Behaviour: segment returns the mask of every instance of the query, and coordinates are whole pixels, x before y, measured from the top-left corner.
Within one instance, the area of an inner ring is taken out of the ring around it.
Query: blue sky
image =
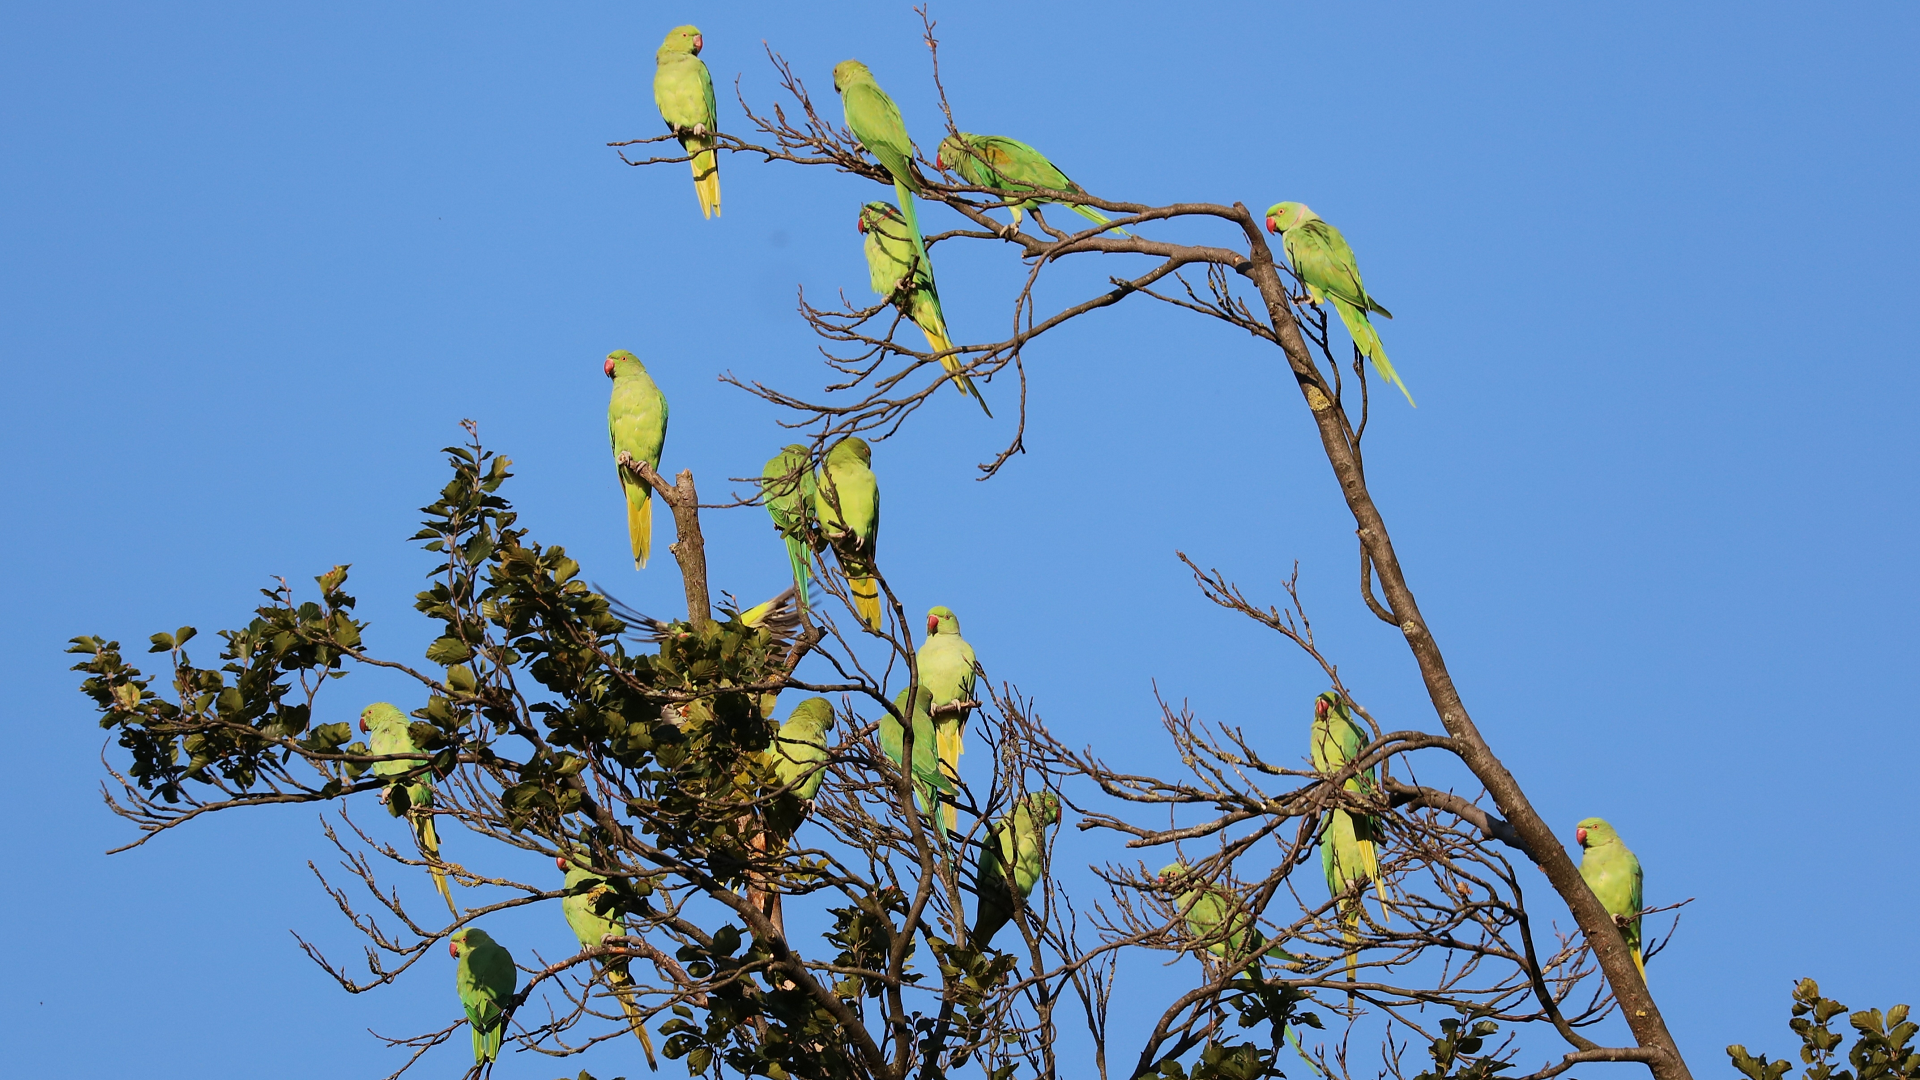
[[[1697,1075],[1723,1069],[1726,1042],[1784,1051],[1787,989],[1805,974],[1855,1008],[1914,998],[1911,836],[1915,713],[1915,346],[1916,13],[1906,5],[1321,6],[1256,4],[1059,6],[981,3],[938,7],[946,84],[963,128],[1021,136],[1099,195],[1140,200],[1305,201],[1344,230],[1394,320],[1383,337],[1421,407],[1378,398],[1368,474],[1430,623],[1486,735],[1564,837],[1589,813],[1609,817],[1646,863],[1649,902],[1697,897],[1652,983]],[[349,999],[297,953],[289,927],[350,958],[356,946],[305,867],[329,862],[311,810],[229,816],[108,859],[129,830],[99,804],[101,737],[60,651],[67,637],[240,623],[261,586],[350,562],[375,647],[410,657],[430,638],[409,607],[427,558],[405,544],[464,416],[515,462],[522,520],[638,607],[673,610],[671,567],[632,573],[605,443],[602,355],[619,346],[641,353],[673,403],[667,458],[716,495],[784,442],[771,409],[714,380],[722,370],[808,390],[823,380],[793,293],[867,295],[854,211],[879,190],[847,176],[726,159],[723,219],[701,221],[683,168],[627,169],[603,143],[657,132],[650,53],[670,25],[698,21],[731,127],[733,77],[755,105],[774,100],[763,38],[831,105],[830,66],[851,54],[868,62],[926,143],[940,127],[908,3],[656,9],[651,5],[74,4],[10,7],[0,39],[0,347],[6,499],[18,543],[0,578],[0,646],[17,764],[3,789],[0,1035],[23,1074],[381,1076],[399,1063],[363,1033],[439,1026],[451,1011],[451,974],[432,967],[401,989]],[[1016,682],[1060,734],[1141,763],[1161,752],[1152,691],[1301,748],[1315,677],[1297,654],[1201,601],[1172,554],[1177,547],[1271,599],[1296,560],[1317,631],[1359,697],[1398,726],[1434,725],[1405,649],[1355,598],[1352,525],[1272,352],[1219,326],[1133,300],[1034,347],[1028,453],[990,484],[970,479],[1010,432],[1011,386],[988,387],[999,421],[951,395],[875,455],[887,505],[881,553],[911,608],[952,605],[993,677]],[[1015,266],[985,248],[941,256],[941,291],[957,339],[1000,337]],[[758,599],[784,570],[758,510],[715,517],[706,530],[719,583]],[[1132,263],[1063,268],[1042,297],[1068,302]],[[340,711],[405,689],[370,674],[333,702]],[[579,1065],[521,1058],[497,1075],[543,1077]],[[624,1049],[585,1062],[603,1075],[640,1067]]]

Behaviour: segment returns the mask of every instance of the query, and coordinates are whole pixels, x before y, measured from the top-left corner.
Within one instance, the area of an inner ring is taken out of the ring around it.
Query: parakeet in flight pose
[[[798,798],[810,803],[819,792],[830,757],[826,735],[834,727],[834,710],[827,698],[815,696],[798,703],[778,731],[768,753],[780,782]]]
[[[848,588],[860,618],[877,633],[882,628],[882,615],[877,582],[872,575],[879,521],[879,499],[877,481],[870,467],[871,451],[865,440],[851,435],[835,443],[827,452],[816,481],[815,516],[833,548],[848,582]]]
[[[970,184],[1007,193],[1006,201],[1016,227],[1021,223],[1023,212],[1054,201],[1049,199],[1019,198],[1021,191],[1037,188],[1085,195],[1085,190],[1071,180],[1047,158],[1028,144],[1005,136],[960,133],[943,139],[936,156],[936,168],[955,171]],[[1068,208],[1091,221],[1104,224],[1111,220],[1093,207],[1075,204]]]
[[[932,710],[951,703],[972,700],[976,676],[974,650],[961,636],[957,618],[949,608],[937,606],[929,610],[927,618],[927,636],[916,653],[916,666],[920,683],[932,693]],[[935,724],[939,757],[949,776],[959,779],[958,762],[962,753],[967,714],[950,712],[937,714]],[[957,808],[948,806],[946,826],[952,831],[957,821]]]
[[[869,69],[861,61],[849,59],[836,65],[833,72],[835,88],[841,94],[847,127],[893,179],[897,197],[912,244],[922,263],[928,263],[913,197],[924,190],[910,167],[915,150],[897,105],[878,85]]]
[[[1643,980],[1646,976],[1641,947],[1641,911],[1643,907],[1643,875],[1640,862],[1609,823],[1597,817],[1590,817],[1579,822],[1576,829],[1576,838],[1583,850],[1579,871],[1595,896],[1615,919],[1624,938]]]
[[[1384,907],[1386,898],[1378,867],[1377,843],[1382,835],[1382,825],[1377,815],[1361,815],[1336,807],[1328,811],[1319,831],[1321,859],[1330,896],[1341,897],[1355,884],[1374,883]],[[1336,691],[1327,691],[1316,697],[1311,735],[1311,760],[1317,772],[1334,773],[1345,767],[1371,740],[1366,731],[1355,721],[1349,708]],[[1377,768],[1371,766],[1345,781],[1344,790],[1359,794],[1374,793],[1378,784]],[[1345,904],[1341,919],[1348,941],[1356,941],[1361,905],[1357,897]],[[1358,963],[1351,952],[1347,959],[1350,979]]]
[[[449,951],[457,960],[456,987],[469,1022],[476,1065],[497,1060],[517,982],[517,972],[510,953],[477,927],[467,927],[449,936]]]
[[[1360,352],[1368,357],[1383,378],[1399,387],[1412,405],[1411,395],[1389,361],[1368,313],[1391,319],[1393,315],[1366,291],[1352,251],[1340,232],[1299,202],[1280,202],[1267,209],[1266,231],[1281,234],[1286,256],[1315,304],[1330,299]]]
[[[910,769],[904,762],[905,738],[903,725],[890,712],[881,717],[878,732],[882,749],[894,763],[909,771],[914,783],[917,804],[922,812],[933,818],[941,794],[951,796],[957,789],[941,768],[936,751],[937,738],[930,715],[931,695],[924,685],[919,688],[911,710],[908,706],[907,690],[903,687],[894,702],[897,711],[912,718],[914,744]]]
[[[704,44],[700,30],[688,24],[670,30],[656,54],[654,98],[664,121],[690,156],[697,197],[706,218],[720,214],[720,195],[717,160],[712,133],[717,129],[715,96],[708,67],[697,57]]]
[[[975,948],[986,948],[1042,877],[1047,829],[1061,820],[1059,798],[1049,791],[1022,796],[1013,809],[992,823],[976,861],[977,910],[970,937]]]
[[[412,827],[418,847],[430,862],[438,862],[440,847],[432,811],[435,799],[433,782],[430,773],[422,772],[406,782],[392,784],[382,791],[382,798],[392,815],[407,817]],[[421,754],[410,733],[410,719],[393,704],[382,702],[366,706],[359,719],[359,730],[370,735],[370,752],[375,755]],[[415,760],[398,759],[373,763],[372,771],[378,776],[391,777],[403,775],[419,767],[428,759],[422,754]],[[443,871],[436,866],[428,866],[436,888],[456,917],[460,914],[452,899]]]
[[[583,949],[601,946],[607,937],[625,937],[624,916],[607,917],[596,910],[596,903],[608,888],[603,879],[585,866],[561,856],[556,859],[557,867],[565,871],[563,914]],[[610,956],[599,959],[608,984],[629,1020],[632,1029],[641,1043],[650,1068],[657,1071],[657,1061],[637,1003],[630,993],[632,982],[627,958]]]
[[[878,294],[889,299],[896,309],[923,330],[931,352],[940,353],[952,349],[930,264],[908,239],[910,227],[891,204],[878,201],[866,204],[861,210],[857,229],[866,236],[864,247],[872,288]],[[963,362],[956,353],[940,356],[940,363],[952,376],[952,381],[963,394],[973,396],[990,418],[992,413],[963,369]]]
[[[790,444],[766,463],[761,484],[764,504],[785,546],[796,591],[803,610],[811,604],[808,587],[811,577],[811,562],[806,520],[816,499],[816,484],[808,448],[800,444]]]
[[[613,381],[608,413],[610,440],[616,459],[618,476],[626,499],[630,541],[636,569],[644,569],[650,552],[652,488],[618,463],[621,452],[658,470],[668,422],[668,402],[637,357],[625,349],[608,354],[603,365],[604,374]]]

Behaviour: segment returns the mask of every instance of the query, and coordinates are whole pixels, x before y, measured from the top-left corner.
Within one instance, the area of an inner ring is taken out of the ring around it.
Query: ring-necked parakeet
[[[826,734],[834,727],[834,710],[827,698],[815,696],[798,703],[778,731],[768,753],[779,781],[798,798],[810,802],[815,798],[824,779],[830,758]]]
[[[825,454],[815,493],[815,517],[834,550],[848,582],[849,590],[860,618],[877,633],[882,628],[882,616],[877,582],[872,576],[879,520],[879,500],[877,480],[870,467],[871,451],[865,440],[851,435],[835,443]]]
[[[932,353],[942,353],[952,348],[930,265],[907,240],[909,227],[892,205],[877,200],[862,207],[857,227],[866,237],[864,245],[873,291],[889,300],[897,310],[922,329]],[[992,413],[963,369],[959,355],[949,353],[938,360],[961,392],[974,398],[990,418]]]
[[[1329,298],[1360,352],[1368,357],[1383,378],[1399,387],[1412,405],[1413,398],[1389,361],[1368,313],[1391,319],[1392,315],[1365,290],[1354,255],[1341,233],[1299,202],[1280,202],[1267,209],[1266,231],[1282,234],[1284,252],[1315,304]]]
[[[991,824],[976,862],[977,909],[971,936],[975,948],[986,948],[1043,876],[1047,829],[1060,820],[1059,797],[1048,791],[1024,795],[1009,812]]]
[[[923,238],[918,226],[914,198],[924,190],[910,168],[915,149],[897,105],[878,85],[869,69],[861,61],[849,59],[836,65],[833,72],[835,88],[841,95],[847,125],[861,145],[870,152],[892,178],[912,245],[923,263],[927,262]]]
[[[435,800],[432,776],[424,771],[410,780],[390,784],[380,795],[392,815],[408,817],[420,851],[431,863],[439,861],[439,841],[432,811]],[[359,719],[360,731],[370,734],[370,752],[375,755],[396,755],[421,753],[410,733],[410,719],[393,704],[382,702],[366,706]],[[394,777],[405,775],[427,761],[423,754],[412,760],[399,759],[374,763],[372,770],[377,776]],[[460,914],[452,899],[443,870],[430,865],[429,869],[436,888],[456,917]]]
[[[565,872],[563,911],[569,925],[583,949],[602,946],[608,937],[624,937],[627,932],[623,916],[608,917],[596,911],[596,903],[609,889],[601,876],[564,856],[556,857],[556,865]],[[599,959],[609,987],[620,1004],[642,1046],[650,1068],[657,1071],[657,1061],[637,1003],[631,994],[632,983],[628,959],[623,956],[606,956]]]
[[[1253,914],[1219,887],[1194,881],[1174,898],[1176,909],[1184,916],[1188,931],[1196,941],[1209,941],[1206,949],[1211,955],[1225,959],[1243,957],[1248,950],[1260,953],[1265,945],[1264,936],[1253,923]],[[1183,862],[1174,862],[1162,868],[1157,875],[1158,884],[1170,890],[1184,885],[1191,869]],[[1277,946],[1265,949],[1263,956],[1290,964],[1299,964],[1299,958]]]
[[[449,936],[449,951],[457,959],[456,986],[470,1026],[476,1065],[497,1060],[517,983],[517,972],[510,953],[477,927],[467,927]]]
[[[937,739],[930,715],[931,695],[926,686],[921,686],[909,711],[905,687],[897,695],[894,704],[898,711],[911,717],[914,742],[910,772],[914,782],[917,804],[923,813],[934,817],[940,794],[952,795],[956,789],[952,780],[946,776],[939,763],[936,748]],[[891,712],[881,716],[878,733],[882,749],[895,764],[904,768],[905,737],[903,727]]]
[[[1643,875],[1640,862],[1609,823],[1596,816],[1579,821],[1576,830],[1576,839],[1583,849],[1579,872],[1595,896],[1615,919],[1644,981],[1645,969],[1641,949],[1641,911],[1643,907]]]
[[[1384,907],[1386,899],[1379,871],[1376,845],[1382,834],[1382,825],[1377,815],[1361,815],[1336,807],[1328,811],[1319,831],[1321,859],[1330,896],[1340,897],[1356,884],[1374,883]],[[1343,769],[1371,740],[1337,692],[1329,690],[1316,697],[1311,735],[1311,759],[1316,771],[1331,774]],[[1378,784],[1377,768],[1369,767],[1344,782],[1345,791],[1365,795],[1374,793]],[[1341,922],[1348,941],[1356,941],[1361,904],[1357,896],[1343,904]],[[1350,952],[1347,961],[1350,978],[1358,962]]]
[[[637,357],[625,349],[607,355],[602,370],[613,381],[608,412],[610,440],[616,459],[618,476],[625,496],[631,547],[637,570],[645,567],[650,552],[652,488],[617,463],[622,452],[632,459],[644,461],[657,471],[668,423],[668,402]]]
[[[767,462],[763,470],[762,486],[763,500],[777,532],[781,536],[787,552],[795,588],[803,610],[810,605],[808,586],[811,575],[811,561],[806,519],[815,501],[816,484],[807,446],[792,443]]]
[[[1085,190],[1071,180],[1041,153],[1024,142],[1003,136],[963,133],[949,136],[941,143],[936,155],[936,168],[955,171],[970,184],[1008,193],[1005,200],[1017,228],[1024,212],[1054,202],[1047,199],[1018,199],[1019,191],[1037,188],[1085,195]],[[1111,219],[1090,206],[1074,204],[1069,209],[1091,221],[1104,224]]]
[[[974,651],[961,635],[957,618],[949,608],[937,606],[928,611],[926,637],[915,656],[920,683],[932,693],[932,709],[952,703],[972,700],[976,676]],[[936,714],[935,725],[940,760],[950,776],[959,779],[958,763],[962,753],[967,713]],[[949,805],[947,827],[951,830],[957,822],[957,810]]]
[[[716,103],[709,70],[698,57],[704,43],[699,29],[688,24],[670,30],[656,54],[654,97],[663,119],[690,157],[697,197],[707,219],[720,213],[720,194],[716,154],[711,136],[717,127]]]

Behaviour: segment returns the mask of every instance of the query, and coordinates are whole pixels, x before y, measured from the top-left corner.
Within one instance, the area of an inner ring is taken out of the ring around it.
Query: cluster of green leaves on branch
[[[1900,1003],[1883,1013],[1878,1008],[1854,1012],[1847,1019],[1857,1035],[1845,1058],[1851,1069],[1837,1068],[1836,1053],[1845,1040],[1844,1035],[1831,1029],[1831,1022],[1848,1011],[1839,1001],[1822,996],[1815,979],[1802,979],[1793,990],[1790,1027],[1802,1040],[1800,1055],[1804,1080],[1912,1080],[1920,1075],[1920,1052],[1911,1044],[1920,1027],[1909,1019],[1909,1006]],[[1744,1045],[1736,1044],[1726,1047],[1733,1066],[1749,1080],[1780,1080],[1791,1068],[1790,1062],[1750,1054]]]

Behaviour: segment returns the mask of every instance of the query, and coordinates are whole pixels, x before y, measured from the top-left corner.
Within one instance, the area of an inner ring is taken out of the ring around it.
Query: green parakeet
[[[911,167],[915,150],[897,105],[878,85],[869,69],[861,62],[849,59],[836,65],[833,72],[834,84],[842,99],[847,125],[861,145],[872,154],[894,181],[897,197],[913,247],[923,264],[928,263],[913,198],[923,190]]]
[[[1597,817],[1590,817],[1579,822],[1576,829],[1576,839],[1583,849],[1579,872],[1595,896],[1615,919],[1644,981],[1645,971],[1641,948],[1641,911],[1643,907],[1643,875],[1640,862],[1609,823]]]
[[[456,986],[470,1026],[476,1065],[497,1060],[517,983],[517,972],[510,953],[477,927],[467,927],[449,936],[449,951],[457,959]]]
[[[562,856],[555,859],[557,866],[565,872],[563,911],[569,925],[583,949],[602,946],[608,937],[624,937],[626,933],[623,917],[610,918],[596,911],[596,904],[608,888],[602,877]],[[627,957],[608,956],[599,959],[608,985],[619,1002],[642,1046],[650,1068],[657,1071],[657,1061],[637,1003],[631,993],[632,982]]]
[[[915,785],[916,801],[923,813],[932,816],[941,794],[952,795],[957,788],[940,766],[936,749],[937,738],[930,715],[931,695],[926,686],[921,686],[910,710],[905,687],[897,695],[894,704],[898,711],[911,717],[914,742],[910,772]],[[881,717],[878,733],[882,749],[894,763],[904,768],[905,737],[903,726],[891,712]]]
[[[717,160],[712,134],[717,128],[716,103],[709,69],[698,57],[704,43],[699,29],[688,24],[670,30],[656,54],[654,97],[662,117],[691,159],[697,198],[707,219],[720,213],[720,195]]]
[[[768,753],[780,782],[798,798],[811,802],[820,789],[830,757],[826,735],[834,726],[834,710],[827,698],[815,696],[798,703],[778,731]]]
[[[872,576],[880,512],[877,481],[871,469],[871,451],[865,440],[851,435],[835,443],[827,452],[816,480],[815,517],[833,547],[848,582],[849,590],[860,618],[877,633],[882,628],[882,615],[877,581]]]
[[[1008,193],[1006,200],[1016,226],[1021,222],[1023,212],[1053,202],[1046,199],[1018,199],[1019,192],[1036,188],[1080,194],[1086,193],[1042,154],[1028,144],[1008,137],[959,133],[943,140],[936,154],[936,168],[955,171],[970,184]],[[1093,207],[1071,204],[1070,209],[1091,221],[1103,224],[1111,220]]]
[[[435,800],[433,781],[429,773],[423,772],[409,780],[390,784],[381,795],[392,815],[408,817],[420,851],[431,862],[439,861],[439,842],[432,812]],[[359,719],[359,730],[370,735],[370,750],[373,755],[420,754],[410,732],[410,719],[393,704],[382,702],[366,706]],[[376,776],[391,777],[403,776],[428,760],[424,754],[415,759],[374,762],[372,769]],[[443,871],[435,866],[429,866],[436,888],[457,918],[459,912],[452,899]]]
[[[961,636],[957,618],[949,608],[937,606],[928,611],[926,637],[916,654],[916,666],[921,684],[931,692],[933,709],[951,703],[972,700],[976,676],[974,650]],[[967,716],[964,712],[939,714],[935,719],[939,757],[949,776],[958,779]],[[950,805],[947,809],[947,828],[952,831],[957,821],[957,810]]]
[[[1382,824],[1376,815],[1359,815],[1339,808],[1329,810],[1321,825],[1319,836],[1321,859],[1330,896],[1340,897],[1355,884],[1374,883],[1385,906],[1384,884],[1380,880],[1376,845],[1382,834]],[[1371,740],[1337,692],[1325,691],[1316,698],[1311,736],[1311,760],[1317,772],[1334,773],[1345,767]],[[1370,767],[1348,779],[1343,786],[1347,792],[1372,794],[1378,786],[1377,768]],[[1348,941],[1356,941],[1360,912],[1358,897],[1344,904],[1341,919]],[[1350,977],[1358,963],[1351,953],[1347,960]]]
[[[897,310],[922,329],[932,353],[941,353],[952,348],[929,262],[909,241],[908,225],[891,204],[879,201],[867,203],[861,210],[857,229],[866,236],[864,247],[873,290],[893,303]],[[939,361],[961,393],[974,397],[990,418],[992,413],[966,374],[958,354],[942,355]]]
[[[1030,894],[1042,876],[1046,844],[1046,830],[1060,820],[1059,797],[1048,791],[1023,796],[1009,813],[992,822],[976,862],[977,908],[971,938],[975,948],[987,948],[995,934],[1011,919],[1015,910]]]
[[[617,350],[606,357],[602,371],[613,381],[608,412],[610,440],[617,461],[624,451],[631,459],[643,461],[658,470],[668,422],[668,403],[638,358],[628,350]],[[652,488],[617,463],[617,473],[626,499],[630,541],[636,569],[644,569],[650,552]]]
[[[1218,887],[1196,882],[1175,897],[1175,907],[1184,916],[1189,934],[1197,941],[1210,941],[1206,952],[1223,959],[1233,959],[1245,956],[1249,950],[1260,954],[1261,958],[1277,960],[1287,967],[1298,971],[1304,964],[1300,958],[1278,946],[1264,949],[1265,937],[1253,924],[1253,915],[1243,904]],[[1180,888],[1191,871],[1187,864],[1178,861],[1161,868],[1156,879],[1166,889]],[[1288,1024],[1285,1034],[1301,1057],[1319,1075],[1326,1075],[1304,1050],[1293,1024]],[[1257,962],[1247,970],[1256,977],[1264,977]]]
[[[1286,256],[1316,305],[1329,298],[1361,353],[1367,356],[1384,379],[1399,387],[1412,405],[1414,400],[1388,359],[1369,313],[1392,319],[1392,315],[1365,290],[1353,253],[1341,233],[1299,202],[1280,202],[1267,209],[1266,231],[1281,234]]]
[[[785,546],[796,591],[803,610],[811,604],[808,587],[811,576],[811,561],[806,519],[816,498],[816,484],[808,448],[800,444],[790,444],[765,464],[761,483],[764,504]]]

